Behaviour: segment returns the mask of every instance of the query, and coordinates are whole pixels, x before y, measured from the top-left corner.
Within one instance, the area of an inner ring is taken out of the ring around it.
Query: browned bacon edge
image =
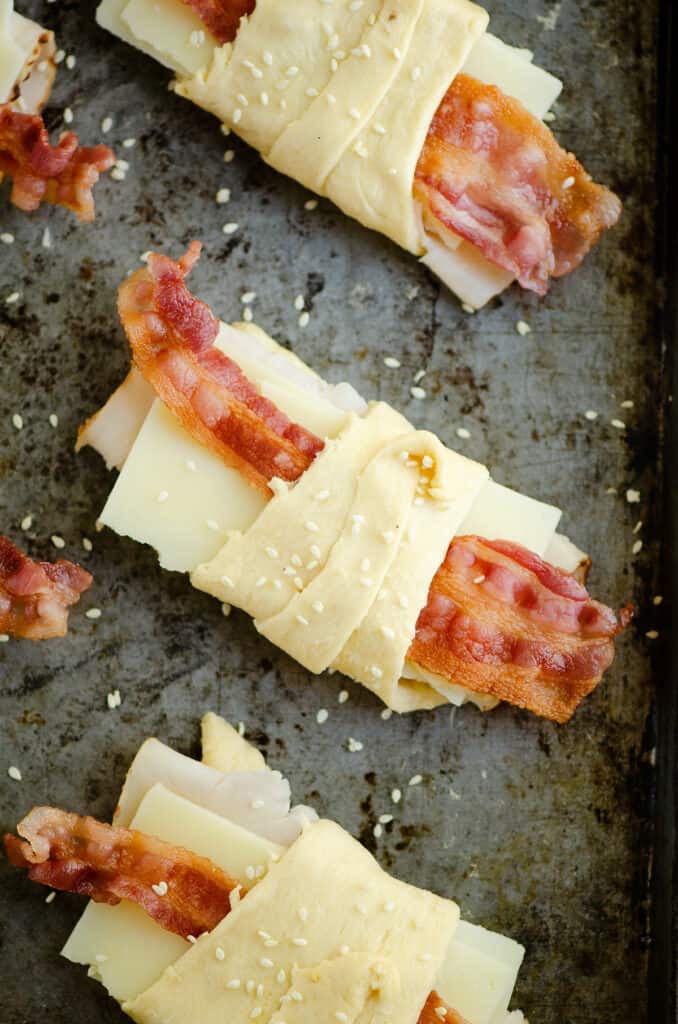
[[[43,201],[63,206],[73,211],[81,222],[94,220],[94,204],[92,189],[101,174],[114,164],[114,154],[108,146],[79,147],[77,135],[71,131],[64,132],[55,146],[51,145],[41,115],[17,112],[10,104],[1,104],[0,109],[0,179],[4,173],[14,180],[10,200],[20,209],[28,212],[36,210]]]
[[[570,717],[580,700],[593,689],[614,657],[613,638],[628,620],[625,612],[620,624],[611,610],[591,601],[582,583],[517,545],[468,537],[453,539],[444,564],[435,577],[408,656],[419,665],[473,691],[487,693],[561,722]],[[137,367],[191,435],[231,465],[235,465],[256,485],[265,487],[274,475],[292,481],[300,476],[323,447],[323,441],[287,419],[271,402],[262,397],[236,364],[213,346],[219,324],[207,306],[190,295],[184,277],[199,255],[200,245],[194,241],[180,263],[156,254],[149,256],[148,269],[137,272],[120,287],[119,309]]]
[[[21,838],[10,834],[5,835],[5,848],[9,859],[15,866],[27,869],[29,879],[53,888],[86,896],[95,901],[115,905],[124,899],[134,902],[165,929],[186,938],[212,930],[231,909],[231,894],[239,885],[230,876],[206,858],[138,831],[115,827],[52,807],[34,807],[16,828]]]
[[[82,593],[91,585],[92,575],[77,565],[65,560],[59,560],[55,563],[33,561],[15,547],[10,540],[0,534],[0,633],[36,640],[59,637],[67,634],[68,608],[76,603]]]
[[[166,930],[187,938],[211,931],[232,909],[231,893],[237,888],[244,896],[246,891],[210,860],[141,832],[112,826],[49,806],[33,808],[17,826],[18,837],[9,833],[4,836],[5,849],[11,864],[27,870],[30,880],[56,889],[89,897],[95,901],[116,905],[123,898],[135,903]],[[423,1008],[417,1024],[465,1024],[463,1019],[432,991]]]
[[[192,8],[218,42],[223,43],[232,41],[237,34],[241,18],[252,13],[255,7],[256,0],[182,0],[186,5]]]

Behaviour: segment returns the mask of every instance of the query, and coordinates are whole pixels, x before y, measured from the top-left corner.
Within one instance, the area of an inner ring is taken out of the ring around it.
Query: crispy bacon
[[[212,930],[231,909],[231,893],[239,884],[206,858],[138,831],[115,827],[52,807],[35,807],[17,826],[19,837],[9,834],[5,835],[5,847],[9,860],[16,866],[27,869],[29,879],[53,888],[86,896],[98,902],[116,905],[122,898],[136,903],[164,928],[185,938]]]
[[[629,611],[623,611],[620,624],[611,609],[592,601],[582,583],[518,545],[469,537],[454,539],[433,583],[407,658],[426,669],[475,692],[486,693],[561,722],[570,717],[583,697],[594,688],[614,657],[613,637],[628,623]],[[249,478],[265,484],[274,475],[282,476],[281,458],[286,480],[298,479],[323,447],[323,441],[289,422],[272,403],[261,397],[236,364],[212,347],[219,327],[209,308],[190,294],[183,279],[201,250],[195,241],[178,264],[166,257],[151,255],[148,271],[140,271],[121,285],[120,299],[121,318],[133,348],[137,366],[190,433],[232,465],[235,452]],[[214,401],[213,428],[202,410]]]
[[[476,246],[489,261],[514,274],[522,286],[543,295],[548,290],[549,278],[565,275],[578,266],[604,230],[617,223],[622,205],[615,195],[593,181],[574,156],[561,149],[551,131],[516,100],[465,74],[457,75],[435,114],[416,168],[414,194],[424,208],[427,225],[437,222]]]
[[[20,551],[5,537],[0,534],[0,633],[31,639],[48,639],[65,635],[67,630],[68,608],[77,602],[81,594],[91,585],[92,576],[82,568],[66,560],[60,560],[55,563],[33,561]]]
[[[81,221],[88,222],[94,219],[94,205],[92,189],[101,174],[114,164],[114,153],[107,146],[80,147],[75,133],[68,131],[63,133],[56,146],[51,145],[42,119],[39,115],[22,113],[12,109],[11,104],[1,104],[0,109],[0,177],[5,173],[14,180],[10,199],[20,210],[33,211],[44,201],[63,206],[73,211]]]
[[[571,575],[552,566],[519,545],[469,536],[453,538],[445,560],[433,579],[426,607],[422,610],[408,657],[422,667],[477,692],[486,693],[562,723],[568,719],[582,699],[594,688],[614,658],[613,638],[629,621],[630,609],[623,610],[620,623],[609,608],[590,599],[585,587]]]
[[[222,44],[233,40],[237,34],[241,18],[252,13],[255,7],[256,0],[182,0],[186,5],[192,8],[218,42]]]
[[[256,486],[268,492],[268,481],[275,477],[290,480],[297,479],[323,446],[322,441],[291,421],[257,390],[234,362],[213,345],[218,333],[218,322],[206,305],[192,296],[183,280],[199,256],[201,244],[194,241],[178,263],[165,256],[153,254],[148,258],[148,268],[138,271],[123,283],[120,289],[118,306],[121,319],[131,345],[136,366],[188,431],[230,465],[234,466]]]
[[[55,889],[89,897],[95,901],[115,905],[124,899],[134,902],[166,930],[186,938],[213,930],[232,908],[230,893],[237,887],[244,896],[247,891],[208,859],[138,831],[116,827],[52,807],[43,806],[33,808],[17,826],[20,838],[7,832],[4,837],[5,850],[12,865],[27,870],[30,880]],[[435,991],[428,995],[417,1024],[467,1024],[462,1017],[446,1005]]]

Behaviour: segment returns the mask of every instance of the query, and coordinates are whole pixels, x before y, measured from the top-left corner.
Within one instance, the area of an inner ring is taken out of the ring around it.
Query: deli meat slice
[[[613,637],[625,626],[631,614],[625,609],[619,622],[612,610],[591,600],[583,583],[516,544],[473,537],[453,538],[444,563],[434,578],[408,659],[449,681],[517,705],[562,722],[571,716],[579,703],[597,684],[614,657]],[[200,253],[200,245],[194,241],[181,262],[152,253],[146,270],[137,271],[120,286],[119,314],[132,347],[135,364],[189,433],[232,465],[236,465],[254,485],[266,487],[273,476],[297,480],[325,445],[321,439],[289,421],[268,399],[262,397],[236,364],[214,347],[219,325],[209,308],[190,294],[184,278]]]
[[[594,182],[574,156],[560,148],[552,132],[516,100],[466,74],[458,74],[442,101],[432,121],[415,173],[414,194],[423,207],[425,226],[434,231],[437,222],[477,247],[488,260],[513,274],[522,286],[543,295],[548,290],[549,278],[565,275],[578,266],[604,230],[614,225],[621,214],[621,202],[612,192]]]
[[[55,146],[51,145],[41,115],[22,113],[13,109],[10,104],[0,105],[0,178],[4,173],[14,181],[10,199],[19,209],[29,212],[37,209],[43,201],[63,206],[73,211],[81,222],[93,221],[95,212],[92,190],[101,173],[111,168],[115,159],[112,150],[108,146],[80,147],[76,133],[65,131]]]
[[[165,929],[186,938],[212,930],[231,909],[231,894],[239,884],[206,858],[138,831],[110,826],[90,817],[81,817],[55,807],[34,807],[16,828],[21,838],[9,834],[4,837],[7,856],[14,865],[27,869],[30,880],[61,890],[80,894],[99,902],[115,905],[123,898],[135,902]]]
[[[68,608],[78,602],[81,593],[91,585],[92,577],[86,570],[66,560],[60,560],[55,563],[33,561],[15,547],[10,540],[0,534],[0,632],[12,636],[33,639],[48,639],[65,635],[67,630]]]

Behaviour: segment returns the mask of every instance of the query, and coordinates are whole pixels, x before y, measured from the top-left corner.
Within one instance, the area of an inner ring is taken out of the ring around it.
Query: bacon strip
[[[231,41],[236,37],[239,27],[241,18],[252,13],[256,4],[256,0],[182,0],[186,5],[192,8],[218,42],[222,44]]]
[[[230,894],[237,887],[243,897],[247,891],[208,859],[138,831],[119,828],[49,806],[33,808],[17,826],[18,837],[7,832],[4,837],[5,850],[12,865],[27,870],[30,880],[59,890],[89,897],[95,901],[115,905],[123,898],[138,904],[148,915],[165,929],[186,938],[213,930],[232,908]],[[467,1024],[462,1017],[444,1003],[437,993],[431,992],[419,1016],[418,1024]]]
[[[436,222],[475,245],[489,261],[512,273],[523,287],[545,295],[551,277],[563,276],[578,266],[604,230],[614,225],[621,214],[621,203],[614,194],[594,182],[574,156],[564,151],[548,128],[517,101],[467,75],[457,75],[434,116],[415,173],[414,194],[425,209],[425,223],[435,231]]]
[[[418,665],[473,691],[486,693],[559,722],[567,721],[581,700],[596,686],[614,658],[613,637],[629,623],[631,610],[623,608],[620,623],[609,608],[590,599],[585,587],[572,576],[552,566],[519,545],[473,537],[455,537],[431,585],[428,602],[419,617],[416,634],[407,656]]]
[[[408,658],[428,670],[473,691],[489,694],[563,723],[571,716],[581,699],[595,687],[614,657],[613,637],[625,626],[631,614],[625,609],[620,624],[611,609],[590,600],[582,583],[517,545],[470,537],[454,539],[432,585]],[[152,254],[148,271],[139,271],[121,286],[119,306],[122,321],[132,346],[136,365],[190,434],[233,465],[237,455],[239,468],[258,486],[276,476],[297,480],[323,447],[323,441],[288,421],[271,402],[261,397],[236,364],[212,347],[219,326],[208,307],[190,294],[183,278],[200,254],[196,241],[180,263]]]
[[[64,636],[67,630],[68,608],[78,602],[81,594],[91,585],[92,576],[82,568],[66,560],[60,560],[55,563],[33,561],[20,551],[5,537],[0,534],[0,632],[13,636],[37,640]]]
[[[236,363],[214,346],[218,331],[218,322],[206,305],[192,296],[183,280],[199,256],[201,245],[194,241],[180,263],[153,253],[148,260],[148,268],[137,272],[124,282],[120,288],[118,306],[121,320],[131,345],[136,366],[188,431],[230,465],[235,467],[254,485],[269,493],[268,483],[274,476],[288,481],[297,479],[323,446],[322,441],[291,421],[253,386]]]
[[[8,858],[15,866],[27,869],[30,880],[61,890],[87,896],[95,901],[115,905],[123,898],[138,904],[165,929],[186,938],[212,930],[231,909],[230,895],[239,884],[206,858],[138,831],[110,826],[90,817],[81,817],[54,807],[35,807],[16,827],[21,839],[6,833],[4,840]]]
[[[114,164],[114,154],[108,146],[80,147],[75,133],[68,131],[63,133],[56,146],[51,145],[42,119],[39,115],[22,113],[12,109],[11,104],[1,104],[0,109],[0,176],[5,173],[14,180],[10,200],[20,209],[29,212],[35,210],[45,201],[66,207],[74,212],[80,221],[87,222],[94,220],[94,205],[92,189],[101,174]]]

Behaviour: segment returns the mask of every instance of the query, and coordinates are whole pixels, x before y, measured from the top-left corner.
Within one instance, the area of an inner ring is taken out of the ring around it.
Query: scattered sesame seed
[[[205,522],[206,525],[210,530],[217,531],[219,530],[219,524],[215,520],[211,519],[207,519]]]
[[[426,374],[426,370],[420,370],[415,373],[414,379],[414,383],[417,384],[423,379]]]
[[[113,126],[113,120],[109,115],[103,118],[101,125],[101,131],[105,134],[109,132]]]
[[[64,109],[63,116],[64,122],[68,124],[72,123],[74,118],[73,111],[69,106]]]
[[[92,607],[85,612],[86,618],[94,620],[100,618],[102,614],[101,609],[97,607]]]
[[[381,814],[378,819],[381,824],[387,824],[391,823],[394,819],[393,815],[389,814]],[[385,909],[389,909],[386,906]]]
[[[575,184],[575,178],[572,176],[568,176],[562,183],[562,187],[565,191],[569,189]]]
[[[292,937],[292,943],[296,946],[300,947],[304,947],[308,945],[308,939],[301,937]]]
[[[278,558],[279,556],[278,550],[272,546],[267,546],[265,550],[268,557],[274,560]]]
[[[250,1012],[249,1017],[254,1020],[258,1018],[262,1013],[262,1008],[259,1006],[255,1006]]]
[[[4,244],[9,245],[13,243],[15,239],[14,235],[9,232],[4,232],[0,234],[0,241]]]
[[[240,225],[236,222],[229,222],[224,224],[222,228],[222,232],[227,235],[231,235],[238,231]]]
[[[274,962],[270,958],[266,957],[262,957],[260,960],[260,965],[265,968],[271,968],[274,966]]]
[[[661,605],[663,601],[663,597],[661,595],[657,595],[653,597],[653,605],[657,606]]]
[[[324,605],[322,601],[318,600],[313,602],[312,607],[315,612],[319,614],[323,613],[324,609]]]
[[[646,632],[645,635],[648,639],[654,640],[658,638],[659,634],[660,633],[656,630],[653,629]]]
[[[347,747],[349,752],[357,752],[362,751],[364,746],[363,743],[351,737],[350,736],[347,742]]]
[[[519,320],[516,324],[516,330],[519,335],[525,336],[531,332],[531,328],[529,324],[523,320]]]
[[[226,575],[221,575],[221,582],[225,585],[231,587],[231,588],[235,586],[234,581],[230,577]]]
[[[161,881],[158,883],[152,885],[152,889],[157,895],[162,897],[166,895],[168,891],[168,887],[166,881]]]
[[[409,779],[408,786],[412,787],[421,784],[423,780],[422,774],[416,774]]]
[[[22,781],[22,774],[19,768],[14,765],[10,765],[7,770],[8,776],[13,780],[18,782]]]
[[[308,910],[305,906],[301,906],[298,911],[298,915],[301,921],[306,921],[308,918]]]
[[[301,625],[305,627],[309,625],[309,623],[307,619],[302,615],[298,613],[295,617],[297,622]]]
[[[426,391],[422,387],[415,385],[410,388],[410,395],[416,399],[421,400],[426,398]]]
[[[444,1006],[438,1006],[435,1010],[436,1015],[442,1020],[446,1019],[447,1015],[447,1008]]]
[[[57,414],[51,413],[48,418],[48,420],[51,426],[56,429],[58,426],[58,422],[59,422]]]
[[[61,549],[65,547],[65,540],[61,536],[57,535],[51,535],[51,542],[55,548]]]
[[[50,904],[55,900],[56,896],[56,892],[52,891],[45,896],[45,903],[49,905]]]
[[[470,439],[471,435],[470,431],[467,428],[461,427],[456,428],[456,433],[459,438],[465,440]]]
[[[136,144],[137,140],[131,137],[123,140],[122,145],[124,149],[129,149],[133,148]]]
[[[610,421],[612,426],[620,430],[626,430],[626,424],[621,420],[615,418]]]
[[[640,503],[640,491],[633,489],[627,489],[626,494],[626,501],[631,504]]]
[[[226,989],[236,990],[241,987],[241,981],[237,978],[233,978],[228,981],[226,985]]]
[[[380,838],[383,832],[383,827],[378,823],[373,827],[372,833],[375,838]]]
[[[10,638],[8,634],[4,633],[3,633],[1,634],[0,635],[0,643],[8,643]]]
[[[33,522],[33,518],[31,514],[27,514],[22,520],[20,525],[22,530],[25,531],[29,530],[31,527]]]
[[[584,415],[587,420],[592,421],[597,420],[599,413],[593,410],[587,410]]]
[[[343,704],[347,702],[349,698],[349,694],[347,690],[341,690],[338,696],[338,703]]]
[[[228,203],[231,197],[231,192],[230,188],[226,187],[222,187],[217,191],[215,199],[218,204],[223,204]]]
[[[349,115],[352,119],[359,120],[361,119],[361,115],[360,111],[356,108],[351,108],[349,111]]]
[[[370,673],[375,679],[379,679],[383,678],[383,671],[380,667],[376,665],[372,665],[370,668]]]
[[[157,503],[163,503],[167,501],[169,497],[169,492],[166,490],[161,490],[157,496]]]
[[[310,532],[314,533],[319,532],[319,526],[313,520],[308,520],[305,524],[305,528]]]
[[[233,149],[229,149],[224,152],[223,160],[225,163],[229,163],[233,161],[235,155],[235,151]]]
[[[107,694],[107,705],[110,710],[114,710],[122,704],[121,695],[119,689],[115,690]]]
[[[261,809],[265,806],[265,802],[262,798],[252,800],[251,805],[252,809]]]
[[[384,708],[380,714],[381,719],[385,721],[389,720],[392,716],[393,712],[390,708]]]
[[[385,366],[391,369],[397,369],[401,367],[401,362],[397,358],[390,356],[386,356],[383,360]]]
[[[18,413],[14,413],[12,417],[12,423],[16,430],[21,430],[24,424],[22,416]]]
[[[643,544],[642,540],[638,539],[633,544],[632,549],[632,553],[635,555],[639,554],[642,550]]]
[[[12,305],[17,303],[20,298],[20,291],[15,291],[9,294],[8,294],[5,300],[6,305]]]
[[[334,1016],[336,1020],[342,1024],[347,1024],[349,1018],[347,1014],[341,1011],[336,1011]]]
[[[82,545],[83,549],[87,552],[91,552],[93,549],[93,545],[90,539],[84,536],[82,540]]]
[[[308,311],[304,311],[299,315],[298,322],[299,326],[303,328],[307,326],[309,322],[310,318]]]

